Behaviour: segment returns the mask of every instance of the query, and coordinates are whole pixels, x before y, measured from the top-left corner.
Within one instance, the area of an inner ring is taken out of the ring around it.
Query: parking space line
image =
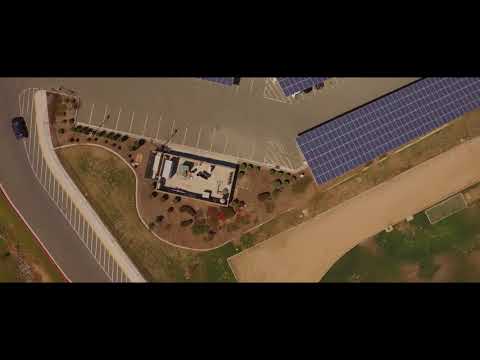
[[[96,233],[94,237],[95,243],[95,250],[94,255],[95,259],[97,259],[98,245],[98,236],[97,238]]]
[[[108,108],[108,104],[105,105],[105,110],[101,125],[102,126],[106,123],[107,117]]]
[[[228,137],[225,133],[225,144],[223,153],[226,154],[226,150],[228,145]]]
[[[145,134],[147,126],[149,115],[147,112],[146,117],[144,127],[142,134],[142,136],[145,136]]]
[[[131,133],[131,129],[133,124],[134,116],[134,112],[132,112],[132,115],[129,129],[129,133]]]
[[[185,131],[183,142],[182,144],[185,145],[186,138],[188,129],[186,126]]]
[[[33,137],[33,140],[29,140],[28,149],[29,154],[31,155],[32,151],[32,148],[31,143],[35,144],[36,142],[36,126],[33,126],[32,128],[32,124],[31,124],[29,128],[30,134],[29,139],[32,139]],[[35,147],[35,145],[33,145],[33,150]],[[31,121],[32,123],[32,118],[31,117]]]
[[[203,127],[200,127],[198,135],[196,147],[199,148],[200,136],[201,136],[202,128]]]
[[[116,278],[118,274],[118,270],[116,262],[114,261],[113,263],[112,278],[114,282],[118,282],[117,278]]]
[[[49,174],[48,177],[48,193],[51,193],[51,181],[52,175],[50,171],[47,173]]]
[[[90,117],[88,122],[89,126],[91,124],[94,110],[95,104],[93,103],[91,108]]]
[[[171,130],[170,135],[172,135],[174,130],[175,120],[175,118],[173,121]]]
[[[38,174],[39,170],[38,172],[39,161],[40,153],[39,155],[40,149],[40,148],[37,143],[37,150],[35,160],[36,160],[35,169],[35,174],[37,177],[38,179]]]
[[[158,136],[159,132],[162,119],[162,118],[161,114],[160,117],[156,133],[155,139],[159,140],[158,139]]]
[[[212,133],[210,148],[210,152],[212,152],[213,145],[216,132],[216,128],[214,126]]]
[[[115,128],[115,130],[117,130],[120,117],[121,116],[122,108],[120,107],[116,123]]]
[[[81,223],[82,227],[81,225],[82,231],[82,236],[84,241],[88,248],[88,232],[87,234],[87,238],[85,235],[86,226],[86,222],[84,218],[82,217],[81,217],[83,221]]]

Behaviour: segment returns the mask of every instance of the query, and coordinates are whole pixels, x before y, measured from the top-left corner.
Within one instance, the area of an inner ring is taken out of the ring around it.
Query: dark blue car
[[[12,119],[12,127],[15,135],[17,139],[19,139],[24,137],[28,137],[28,132],[27,127],[25,121],[23,117],[16,117]]]

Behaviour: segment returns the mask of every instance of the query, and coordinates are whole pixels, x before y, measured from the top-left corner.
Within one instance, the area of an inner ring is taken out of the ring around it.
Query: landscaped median
[[[49,257],[28,227],[16,212],[9,202],[6,194],[0,188],[0,282],[66,282],[65,278],[59,269]]]

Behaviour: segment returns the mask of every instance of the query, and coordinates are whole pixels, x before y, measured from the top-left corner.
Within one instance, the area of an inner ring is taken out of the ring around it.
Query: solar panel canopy
[[[394,92],[335,118],[297,136],[297,143],[312,171],[318,184],[327,182],[394,149],[398,148],[414,139],[425,135],[451,121],[463,114],[480,107],[480,78],[424,78]]]
[[[318,85],[323,83],[328,78],[326,77],[281,77],[277,79],[279,84],[283,91],[286,96],[290,96],[296,93],[300,92]]]
[[[232,77],[223,77],[225,78],[217,77],[204,77],[200,79],[207,80],[212,82],[219,83],[225,85],[232,86],[234,82],[234,78]]]

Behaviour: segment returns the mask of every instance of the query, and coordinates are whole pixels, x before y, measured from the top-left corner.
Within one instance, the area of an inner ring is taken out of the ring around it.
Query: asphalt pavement
[[[2,158],[0,168],[0,180],[14,203],[38,235],[41,240],[67,276],[74,282],[108,282],[108,278],[60,212],[43,189],[35,177],[28,162],[22,140],[16,140],[11,129],[11,118],[19,114],[18,101],[18,93],[26,87],[33,86],[39,87],[37,79],[8,79],[2,78],[0,82],[0,151]]]

